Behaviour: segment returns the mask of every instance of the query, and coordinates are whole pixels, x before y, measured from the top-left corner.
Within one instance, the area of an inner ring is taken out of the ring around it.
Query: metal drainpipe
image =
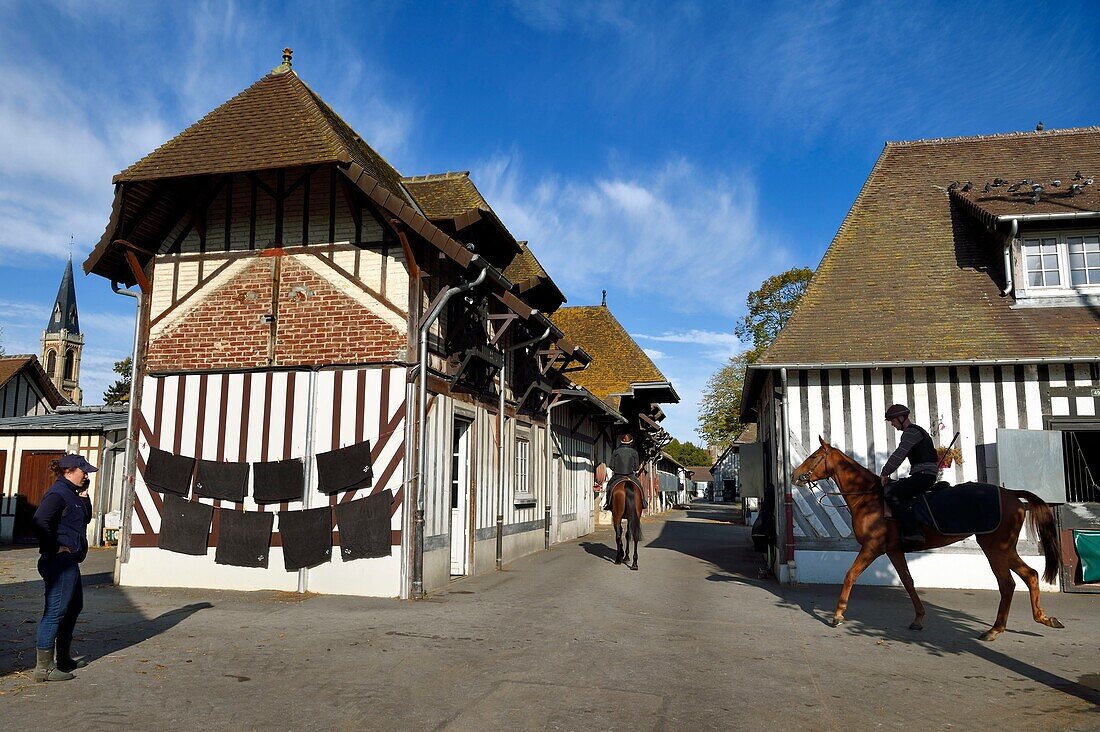
[[[311,369],[309,373],[306,433],[306,440],[304,462],[304,469],[306,478],[304,482],[302,499],[303,503],[303,510],[311,509],[311,482],[314,457],[314,433],[317,369]],[[308,591],[308,568],[301,568],[298,572],[298,593],[303,594]]]
[[[414,532],[411,580],[413,598],[418,599],[424,596],[423,579],[423,558],[425,494],[423,480],[426,469],[426,456],[425,451],[426,439],[427,385],[427,347],[428,331],[452,297],[470,290],[483,282],[487,275],[487,269],[483,268],[472,282],[449,288],[425,317],[419,329],[418,380],[418,415],[416,494],[416,507],[414,517]]]
[[[1017,234],[1019,221],[1015,218],[1011,220],[1010,230],[1006,238],[1004,249],[1004,261],[1006,281],[1002,296],[1009,296],[1013,291],[1012,250],[1013,244]]]
[[[111,280],[112,292],[135,299],[135,327],[134,342],[131,361],[131,388],[129,400],[125,463],[124,467],[121,526],[113,574],[113,581],[117,586],[120,582],[121,563],[124,557],[128,559],[130,544],[130,522],[133,510],[136,470],[138,432],[135,416],[135,409],[141,393],[140,377],[143,375],[138,363],[143,299],[141,293],[120,288],[117,281]]]
[[[781,443],[782,447],[782,470],[781,474],[783,482],[785,525],[785,563],[787,567],[787,580],[792,583],[795,578],[794,544],[793,493],[790,478],[790,455],[789,440],[787,386],[787,368],[780,368],[781,392],[777,414],[782,423]]]
[[[500,374],[498,427],[499,431],[498,462],[498,511],[496,519],[496,570],[502,570],[503,560],[504,480],[505,475],[504,462],[505,394],[506,377],[510,354],[516,350],[536,343],[544,339],[549,335],[551,330],[549,325],[540,336],[517,343],[503,349],[503,362]]]

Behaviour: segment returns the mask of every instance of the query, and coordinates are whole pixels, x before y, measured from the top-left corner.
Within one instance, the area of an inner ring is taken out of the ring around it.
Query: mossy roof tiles
[[[618,407],[619,400],[611,395],[628,392],[631,384],[642,382],[663,382],[668,381],[640,346],[634,341],[607,307],[601,306],[560,307],[550,318],[570,340],[592,356],[592,363],[587,369],[570,374],[573,381],[586,388],[610,406]]]
[[[819,265],[796,310],[758,365],[883,363],[1085,357],[1100,357],[1100,310],[1094,307],[1013,307],[1013,298],[1001,296],[999,284],[1003,281],[1002,241],[987,229],[988,220],[944,190],[953,180],[971,181],[978,187],[998,176],[1010,180],[1068,178],[1080,169],[1085,176],[1100,172],[1100,128],[1079,129],[887,144]],[[1011,212],[1036,213],[1060,205],[1053,197],[1041,210],[1012,202]],[[1081,225],[1100,229],[1100,222],[1083,220]],[[991,213],[1002,210],[986,200]]]

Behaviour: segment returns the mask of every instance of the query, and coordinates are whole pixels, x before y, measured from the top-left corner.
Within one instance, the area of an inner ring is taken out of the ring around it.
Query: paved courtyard
[[[423,602],[255,593],[116,588],[110,585],[111,552],[94,552],[84,567],[87,599],[74,647],[93,661],[73,682],[33,684],[33,636],[41,602],[33,548],[0,550],[0,716],[6,729],[56,728],[109,729],[690,729],[1100,729],[1100,597],[1045,594],[1044,608],[1067,624],[1060,632],[1032,623],[1025,595],[1017,593],[1008,632],[989,645],[975,640],[996,614],[995,592],[926,590],[926,631],[909,632],[910,604],[901,589],[857,586],[846,625],[836,630],[825,623],[838,591],[834,586],[783,587],[758,575],[760,560],[748,545],[747,532],[721,507],[701,505],[646,523],[638,573],[611,564],[613,538],[605,531],[513,563],[503,572],[461,580]]]

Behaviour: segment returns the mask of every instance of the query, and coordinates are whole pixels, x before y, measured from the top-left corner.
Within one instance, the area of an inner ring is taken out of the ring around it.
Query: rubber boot
[[[34,679],[38,682],[71,680],[76,677],[72,674],[61,670],[57,668],[54,662],[54,653],[53,649],[37,649],[37,664],[34,673]]]
[[[56,646],[56,667],[61,671],[68,672],[88,666],[87,661],[80,659],[74,659],[71,654],[71,641],[65,642],[58,640]]]

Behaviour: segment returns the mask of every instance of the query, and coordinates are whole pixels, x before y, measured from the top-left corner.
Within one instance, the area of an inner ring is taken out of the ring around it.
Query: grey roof
[[[36,416],[0,418],[0,432],[68,432],[72,431],[95,432],[104,432],[125,429],[128,423],[128,407],[88,407],[75,409],[62,409],[52,414]]]
[[[55,333],[64,330],[76,334],[80,333],[77,314],[76,296],[71,256],[67,263],[46,330],[48,332]]]

